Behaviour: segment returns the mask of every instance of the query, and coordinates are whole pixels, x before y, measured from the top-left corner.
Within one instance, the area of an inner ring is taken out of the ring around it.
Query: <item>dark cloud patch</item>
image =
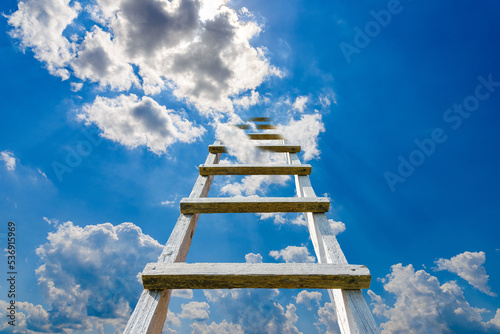
[[[140,120],[144,125],[148,131],[156,133],[162,135],[166,136],[170,136],[171,134],[169,130],[173,125],[169,118],[161,117],[161,109],[157,107],[152,100],[146,99],[140,102],[136,107],[132,108],[132,115]]]
[[[200,5],[199,1],[193,0],[181,0],[178,8],[168,11],[169,2],[152,0],[139,1],[133,0],[124,2],[119,15],[123,15],[123,22],[121,27],[118,31],[123,34],[127,42],[127,52],[134,56],[140,54],[146,55],[154,52],[163,47],[171,48],[175,46],[183,40],[187,39],[191,39],[199,24],[199,13]]]

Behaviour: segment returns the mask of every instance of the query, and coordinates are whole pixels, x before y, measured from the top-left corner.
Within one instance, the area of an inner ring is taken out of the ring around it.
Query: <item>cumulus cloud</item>
[[[139,85],[139,81],[133,70],[132,65],[128,62],[117,44],[113,41],[110,33],[103,30],[95,25],[91,31],[87,32],[76,57],[71,65],[75,75],[80,79],[98,83],[103,88],[108,87],[114,90],[122,91],[127,90],[133,85]]]
[[[296,300],[297,304],[303,304],[308,310],[312,310],[312,303],[314,302],[315,305],[318,306],[322,298],[322,296],[321,292],[315,291],[311,291],[303,290],[297,295]]]
[[[460,287],[452,280],[441,285],[437,278],[422,270],[415,271],[412,265],[404,266],[400,264],[391,266],[391,272],[385,279],[384,289],[395,296],[394,306],[387,305],[382,297],[368,289],[368,293],[372,300],[373,314],[389,320],[381,325],[382,333],[425,333],[429,332],[438,333],[456,332],[465,333],[472,333],[485,332],[489,328],[494,328],[494,323],[486,323],[482,321],[482,314],[488,312],[486,309],[472,307],[466,299]]]
[[[171,144],[178,141],[189,143],[202,136],[205,131],[204,127],[197,127],[191,122],[183,118],[172,110],[168,110],[149,97],[144,97],[140,99],[134,94],[122,95],[114,98],[97,97],[93,103],[85,105],[78,117],[87,124],[95,124],[101,129],[103,137],[120,143],[131,148],[144,145],[157,154],[164,153]]]
[[[281,72],[270,64],[264,48],[253,47],[249,41],[263,30],[247,11],[238,13],[226,5],[227,0],[146,0],[142,1],[122,0],[115,1],[99,0],[86,6],[84,11],[79,3],[66,0],[53,0],[41,1],[29,0],[18,3],[18,10],[8,16],[8,22],[12,28],[9,34],[20,42],[21,47],[32,49],[37,59],[46,65],[50,73],[66,79],[72,76],[113,90],[126,91],[133,86],[139,87],[149,96],[168,90],[180,100],[185,100],[193,104],[202,112],[233,112],[233,98],[238,105],[247,106],[257,103],[258,95],[254,90],[269,76],[275,75],[282,76]],[[247,98],[239,95],[249,91],[253,93]]]
[[[345,225],[344,223],[339,221],[335,221],[332,219],[328,219],[328,223],[329,222],[332,229],[334,235],[337,235],[345,231],[346,229]]]
[[[16,309],[15,320],[15,328],[7,323],[11,320],[7,317],[10,313],[7,307],[11,307],[10,303],[0,300],[0,316],[2,320],[0,323],[0,331],[4,332],[14,332],[25,332],[29,331],[40,332],[49,332],[50,328],[49,321],[49,313],[40,305],[36,305],[26,302],[16,301],[15,305]]]
[[[297,110],[302,113],[304,112],[306,105],[308,102],[308,97],[306,96],[298,96],[292,106],[293,109]]]
[[[0,160],[2,160],[4,162],[5,166],[8,171],[14,171],[16,167],[16,160],[14,156],[13,152],[7,150],[3,150],[5,151],[0,152]]]
[[[317,112],[313,114],[303,114],[299,120],[291,119],[288,124],[280,127],[281,131],[285,136],[287,138],[294,143],[300,144],[304,161],[308,161],[319,157],[321,152],[318,148],[318,142],[320,133],[325,132],[325,128],[323,123],[321,114]]]
[[[262,263],[263,258],[262,257],[260,254],[249,253],[245,255],[246,264],[247,263]]]
[[[221,188],[221,194],[227,194],[233,196],[248,196],[255,195],[259,193],[263,194],[266,190],[267,186],[275,184],[283,186],[292,178],[287,175],[250,175],[243,178],[241,182],[230,183],[225,185]]]
[[[338,327],[337,317],[335,313],[335,308],[333,303],[328,302],[318,309],[318,321],[314,324],[318,329],[321,333],[330,334],[340,334],[339,325]],[[326,327],[326,329],[322,328]]]
[[[168,326],[180,327],[181,325],[181,321],[177,315],[173,312],[169,310],[167,313],[167,316],[165,324]],[[175,331],[171,330],[175,333],[177,332]],[[176,291],[175,289],[174,291]]]
[[[218,324],[213,321],[209,326],[205,323],[192,323],[192,330],[193,328],[192,334],[243,334],[245,333],[242,328],[240,324],[227,323],[225,320]]]
[[[300,226],[306,226],[307,224],[306,222],[303,214],[280,213],[259,213],[255,214],[259,217],[259,220],[263,220],[272,219],[275,225],[283,225],[288,224]]]
[[[234,289],[230,290],[203,290],[207,299],[217,310],[217,314],[223,315],[232,323],[240,326],[244,333],[300,333],[295,325],[297,318],[295,305],[290,304],[285,308],[275,300],[279,295],[278,289]]]
[[[183,304],[182,307],[182,311],[180,315],[177,317],[182,318],[196,320],[204,320],[209,318],[209,309],[210,307],[208,303],[204,302],[196,302],[194,301],[187,304]]]
[[[233,125],[242,122],[240,118],[234,118],[230,121],[235,124],[217,122],[216,125],[216,138],[221,141],[227,148],[228,154],[236,158],[241,163],[256,163],[263,162],[265,158],[264,152],[256,148],[255,141],[251,140],[243,130],[236,127]]]
[[[193,291],[190,289],[176,289],[172,291],[172,297],[175,297],[187,299],[192,299],[193,297]]]
[[[483,265],[485,261],[485,252],[465,252],[455,256],[448,260],[441,258],[436,261],[437,266],[436,270],[446,270],[456,274],[465,280],[470,284],[479,290],[491,296],[496,296],[496,294],[492,292],[489,286],[487,285],[488,281],[488,276]]]
[[[54,333],[62,328],[69,329],[88,329],[92,327],[91,322],[92,317],[97,316],[101,319],[116,319],[121,325],[128,318],[142,288],[137,276],[147,262],[155,262],[161,252],[162,247],[157,241],[142,233],[140,228],[131,223],[125,223],[115,226],[109,223],[87,226],[82,228],[70,222],[58,225],[56,231],[48,235],[48,242],[38,247],[36,251],[42,264],[37,268],[38,283],[45,296],[45,300],[50,306],[49,319]]]
[[[313,256],[311,256],[307,248],[302,246],[289,246],[279,251],[273,250],[268,254],[277,260],[281,258],[287,263],[298,262],[296,263],[316,262],[316,258]]]
[[[288,220],[285,217],[285,213],[256,213],[256,214],[259,218],[259,220],[262,220],[273,219],[274,224],[278,225],[282,225],[286,223],[287,223]]]
[[[63,33],[70,24],[77,18],[81,11],[81,6],[77,1],[70,5],[71,0],[49,0],[45,1],[27,0],[18,3],[18,10],[8,17],[8,23],[14,28],[9,32],[10,36],[20,41],[22,50],[28,48],[32,49],[37,59],[46,65],[49,72],[53,75],[66,79],[70,77],[68,66],[75,56],[73,49],[74,45],[65,37]]]

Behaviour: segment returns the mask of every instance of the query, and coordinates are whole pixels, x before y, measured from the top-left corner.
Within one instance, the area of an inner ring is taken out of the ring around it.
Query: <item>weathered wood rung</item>
[[[257,129],[267,130],[268,129],[277,129],[277,126],[276,126],[272,124],[258,124],[256,125]]]
[[[180,209],[182,214],[209,213],[256,213],[279,212],[328,212],[330,203],[327,198],[319,197],[309,197],[305,198],[291,197],[238,197],[236,198],[183,198],[180,202]]]
[[[200,175],[208,176],[209,175],[310,175],[312,169],[311,165],[307,164],[292,165],[288,164],[264,165],[254,165],[248,164],[232,165],[215,164],[211,165],[200,165],[199,167]]]
[[[239,125],[234,125],[237,127],[241,129],[248,129],[251,127],[247,124],[237,124]]]
[[[271,120],[271,118],[267,117],[251,117],[253,118],[249,118],[248,121],[255,122],[270,122]]]
[[[301,151],[301,147],[298,145],[257,145],[256,147],[263,150],[275,152],[279,152],[298,153]],[[212,153],[227,153],[227,149],[225,146],[221,145],[209,145],[209,152]]]
[[[271,288],[294,289],[366,289],[370,287],[371,276],[369,271],[365,266],[357,265],[341,265],[309,263],[171,263],[148,263],[142,274],[142,280],[145,289],[157,290],[164,289],[221,289],[244,288]]]
[[[252,140],[277,140],[285,138],[280,134],[270,133],[251,133],[247,136]]]
[[[277,128],[275,125],[269,124],[256,124],[256,128],[258,129],[265,130],[271,129],[275,129]],[[250,125],[246,124],[239,124],[235,126],[241,129],[250,129]]]

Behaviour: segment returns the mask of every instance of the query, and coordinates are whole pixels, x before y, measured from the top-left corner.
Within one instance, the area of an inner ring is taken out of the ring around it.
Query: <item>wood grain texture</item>
[[[256,147],[263,150],[275,152],[290,153],[298,153],[301,151],[301,147],[298,145],[257,145]],[[212,153],[227,153],[227,149],[225,146],[221,145],[209,145],[209,152]]]
[[[328,212],[330,203],[327,198],[317,197],[312,198],[282,197],[238,197],[236,198],[185,198],[181,200],[180,205],[181,213],[185,214],[204,213],[250,213],[273,212]]]
[[[143,285],[147,289],[217,289],[250,288],[318,289],[328,289],[335,288],[352,289],[369,288],[371,277],[366,266],[344,264],[340,265],[309,263],[194,263],[190,264],[184,263],[149,263],[142,274]]]
[[[171,290],[151,290],[145,289],[141,295],[123,333],[126,334],[161,334],[168,311],[168,307],[171,295]],[[197,223],[199,216],[198,214],[191,214],[187,215],[181,214],[157,262],[171,263],[176,262],[184,262],[186,258]],[[200,176],[197,179],[189,198],[207,197],[214,176]],[[216,164],[219,162],[221,155],[210,153],[207,157],[205,164]],[[216,141],[214,145],[220,145],[220,141]]]
[[[279,140],[284,138],[281,134],[269,133],[249,133],[248,136],[251,140]]]
[[[244,164],[234,165],[215,164],[211,165],[200,165],[199,168],[200,175],[309,175],[312,169],[311,165],[307,164],[295,165],[284,164],[268,165],[258,165]]]

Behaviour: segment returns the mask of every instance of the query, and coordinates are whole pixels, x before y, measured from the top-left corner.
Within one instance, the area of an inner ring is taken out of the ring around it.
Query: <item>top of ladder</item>
[[[287,164],[219,164],[221,154],[227,152],[227,148],[218,141],[209,146],[209,154],[204,164],[199,166],[199,175],[189,198],[183,198],[180,203],[181,214],[158,261],[147,265],[142,274],[143,285],[145,289],[125,329],[124,334],[141,334],[160,333],[163,327],[170,297],[171,289],[190,289],[277,288],[291,289],[304,288],[321,288],[328,289],[331,299],[335,303],[339,326],[342,333],[378,333],[378,329],[360,289],[365,289],[370,286],[371,278],[370,272],[365,266],[348,264],[329,223],[325,213],[329,209],[330,199],[322,197],[317,197],[310,183],[311,166],[300,162],[297,154],[302,148],[298,145],[286,144],[282,135],[277,133],[261,132],[247,134],[251,140],[280,140],[280,143],[255,145],[259,148],[273,152],[283,152],[287,158]],[[318,263],[185,263],[186,258],[200,214],[219,213],[247,213],[250,212],[304,212]],[[212,180],[217,175],[294,175],[297,190],[295,197],[207,197]],[[254,117],[247,120],[256,123],[254,127],[244,123],[236,126],[242,129],[273,130],[276,126],[264,122],[271,122],[269,117]]]

